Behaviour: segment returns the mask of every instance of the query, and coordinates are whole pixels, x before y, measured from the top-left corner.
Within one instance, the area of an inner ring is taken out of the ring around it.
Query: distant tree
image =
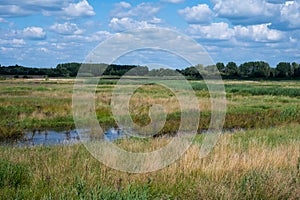
[[[178,70],[167,69],[161,68],[159,69],[153,69],[150,71],[149,71],[148,75],[151,76],[161,76],[159,77],[168,76],[177,76],[178,74]]]
[[[146,76],[144,75],[148,74],[149,70],[148,67],[140,66],[138,66],[130,70],[127,74],[127,75],[140,76]]]
[[[299,68],[299,64],[295,62],[293,62],[291,66],[292,68],[293,73],[293,77],[297,77],[298,75]]]
[[[221,72],[217,69],[216,65],[209,65],[205,67],[203,72],[201,72],[201,75],[206,75],[210,77],[216,76],[220,75]]]
[[[276,72],[275,68],[270,68],[270,76],[268,77],[275,78],[276,76]]]
[[[216,66],[220,73],[225,73],[225,67],[224,63],[220,62],[216,63]]]
[[[294,72],[294,77],[300,77],[300,67],[298,63],[294,62],[293,61],[292,65]]]
[[[199,72],[196,67],[188,67],[186,68],[182,70],[181,69],[181,73],[185,76],[196,78],[200,78],[201,76]],[[200,69],[200,64],[198,67],[199,71]]]
[[[237,76],[238,74],[238,68],[235,62],[230,62],[226,65],[225,69],[225,73],[230,76]]]
[[[292,72],[292,68],[290,63],[288,62],[281,62],[277,64],[276,69],[276,77],[286,78],[287,77],[291,77],[293,73]]]
[[[61,76],[65,77],[72,76],[70,77],[75,77],[77,74],[81,65],[81,63],[77,63],[74,62],[70,63],[58,64],[56,68],[59,72]]]

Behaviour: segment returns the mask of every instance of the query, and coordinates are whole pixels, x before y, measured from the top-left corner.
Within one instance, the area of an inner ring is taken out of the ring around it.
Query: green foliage
[[[233,84],[231,85],[229,84],[225,86],[226,90],[226,92],[232,93],[236,93],[246,95],[244,94],[255,95],[266,95],[281,96],[285,96],[296,97],[300,96],[300,90],[297,88],[291,88],[275,87],[277,86],[271,87],[257,87],[245,84]]]
[[[231,62],[230,62],[226,65],[225,72],[226,74],[230,76],[237,76],[238,74],[238,68],[236,64],[237,63]]]
[[[238,67],[235,62],[228,62],[225,67],[224,63],[219,62],[214,65],[204,66],[200,64],[182,69],[173,70],[171,69],[152,69],[150,72],[147,66],[126,65],[106,64],[90,64],[74,63],[76,62],[59,64],[54,68],[30,68],[16,65],[14,66],[0,66],[0,75],[9,75],[17,78],[21,77],[25,78],[29,78],[32,76],[55,77],[76,77],[79,70],[82,77],[91,77],[104,75],[109,76],[121,76],[125,75],[134,76],[174,76],[178,75],[178,72],[191,79],[200,79],[204,76],[208,78],[212,78],[219,73],[225,78],[260,78],[264,79],[269,78],[288,78],[288,79],[300,77],[300,71],[299,64],[295,62],[291,63],[287,62],[281,62],[277,64],[276,68],[271,68],[268,63],[261,61],[254,62],[245,62]]]
[[[271,69],[268,63],[266,63],[262,61],[258,62],[248,62],[244,63],[239,66],[239,75],[243,77],[259,77],[268,78],[270,75]]]
[[[293,77],[294,73],[294,72],[290,63],[286,62],[280,62],[276,67],[276,76],[279,77],[285,78],[286,77]]]

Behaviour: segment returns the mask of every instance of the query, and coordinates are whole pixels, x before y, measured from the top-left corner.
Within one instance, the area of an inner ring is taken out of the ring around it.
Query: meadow
[[[300,195],[300,81],[248,81],[226,80],[225,84],[227,103],[227,112],[224,127],[224,133],[220,137],[217,145],[209,155],[201,160],[198,156],[203,134],[197,135],[191,147],[181,158],[171,165],[159,171],[145,174],[131,174],[110,169],[92,157],[86,149],[81,145],[15,148],[7,146],[0,146],[0,198],[5,199],[186,199],[297,199]],[[71,130],[75,128],[72,113],[72,99],[74,79],[10,79],[0,81],[0,141],[21,138],[27,131],[40,130]],[[160,135],[176,133],[180,119],[180,108],[177,99],[171,91],[158,85],[149,84],[139,88],[130,99],[130,109],[133,120],[140,125],[147,125],[150,120],[148,113],[151,104],[164,104],[167,115],[167,121]],[[96,89],[96,114],[101,126],[108,128],[116,126],[110,105],[112,92],[118,80],[112,79],[101,79]],[[210,121],[211,105],[207,88],[203,81],[189,81],[198,98],[201,115],[198,131],[206,130]],[[116,145],[131,151],[144,150],[160,146],[168,142],[169,138],[154,138],[137,141],[132,139],[115,141]],[[125,91],[129,86],[125,84],[121,86]]]

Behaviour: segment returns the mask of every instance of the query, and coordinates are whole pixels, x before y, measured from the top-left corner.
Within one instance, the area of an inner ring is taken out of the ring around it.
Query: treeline
[[[220,73],[223,78],[238,78],[242,79],[253,78],[260,78],[264,79],[271,78],[284,78],[289,79],[300,78],[300,69],[299,64],[295,62],[291,63],[287,62],[281,62],[277,64],[276,68],[271,68],[269,64],[265,62],[261,61],[255,62],[246,62],[238,66],[236,63],[232,62],[225,64],[220,62],[215,65],[203,67],[203,65],[199,65],[191,67],[186,68],[182,70],[177,70],[181,73],[186,76],[197,79],[202,77],[203,75],[208,76]],[[215,71],[218,69],[218,72]]]
[[[300,78],[300,67],[298,63],[280,62],[275,68],[271,68],[268,63],[261,61],[255,62],[246,62],[238,66],[235,62],[228,62],[226,65],[220,62],[215,65],[208,66],[198,65],[179,70],[179,69],[174,70],[170,69],[155,69],[149,70],[147,66],[124,65],[118,65],[114,64],[110,65],[104,64],[92,64],[70,63],[59,64],[54,68],[35,68],[25,67],[17,65],[13,66],[0,66],[0,75],[8,75],[16,77],[24,77],[24,78],[32,76],[57,77],[76,77],[81,66],[82,66],[80,73],[83,76],[98,76],[102,75],[115,76],[122,76],[125,74],[133,76],[175,76],[179,73],[191,79],[202,79],[203,76],[212,77],[220,73],[223,78],[249,79],[256,78],[268,79],[269,78],[282,78],[289,79]]]
[[[69,63],[59,64],[54,68],[34,68],[21,66],[17,65],[11,66],[0,66],[0,75],[8,75],[16,77],[14,78],[23,77],[28,78],[31,76],[57,77],[76,77],[81,66],[84,66],[80,72],[82,75],[91,76],[109,75],[114,76],[121,76],[130,71],[128,75],[132,75],[141,76],[148,74],[149,71],[147,67],[138,66],[132,65],[119,65],[111,64],[113,65],[101,64],[86,64],[76,63],[72,62],[74,63]]]

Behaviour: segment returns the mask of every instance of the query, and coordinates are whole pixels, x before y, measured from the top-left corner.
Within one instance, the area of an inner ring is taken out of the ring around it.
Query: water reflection
[[[34,131],[26,133],[22,139],[16,140],[12,140],[0,141],[0,145],[7,146],[15,146],[19,147],[34,146],[44,146],[65,145],[69,145],[76,144],[80,142],[80,136],[76,130],[64,131],[59,131],[61,132],[48,130],[46,131]],[[116,140],[121,139],[132,137],[132,129],[111,128],[104,132],[104,140],[111,142]],[[222,131],[222,133],[226,132],[227,133],[234,133],[238,131],[243,131],[246,129],[227,129]],[[212,130],[202,130],[200,134],[209,134]],[[99,138],[90,136],[89,140],[92,141],[99,140]],[[161,137],[169,137],[165,135]],[[169,136],[170,138],[174,136]]]
[[[80,138],[76,130],[64,131],[57,132],[59,131],[57,131],[47,130],[45,131],[37,131],[27,132],[24,136],[23,138],[15,140],[8,140],[2,141],[1,140],[0,145],[7,146],[19,147],[34,146],[45,146],[64,145],[68,145],[75,144],[80,142]]]
[[[104,138],[106,141],[110,141],[110,142],[115,140],[125,138],[126,136],[126,134],[124,134],[122,129],[120,128],[110,128],[112,129],[108,129],[104,134]]]
[[[20,140],[15,142],[16,147],[17,146],[42,146],[63,145],[74,144],[80,142],[80,138],[76,130],[65,131],[61,132],[53,131],[46,130],[48,131],[37,131],[29,132],[25,134],[24,138]]]
[[[48,130],[44,131],[37,131],[27,132],[24,136],[23,138],[16,140],[12,140],[0,141],[0,145],[7,146],[23,147],[30,146],[44,146],[65,145],[69,145],[76,144],[80,142],[80,137],[77,131],[76,130],[64,131],[59,131]],[[111,142],[118,139],[125,138],[125,134],[123,133],[122,129],[118,128],[109,128],[104,134],[104,139],[107,141]],[[90,138],[93,140],[96,138]]]

